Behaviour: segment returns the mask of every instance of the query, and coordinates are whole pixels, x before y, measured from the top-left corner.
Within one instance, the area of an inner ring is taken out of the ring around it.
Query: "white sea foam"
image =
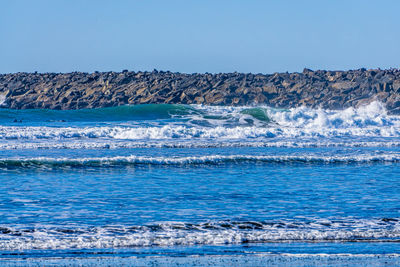
[[[296,127],[274,127],[270,128],[242,127],[227,128],[220,126],[212,128],[169,125],[158,127],[123,127],[119,126],[113,127],[92,127],[78,128],[68,127],[64,128],[44,127],[26,127],[0,126],[0,139],[30,139],[34,140],[41,139],[68,139],[73,138],[77,139],[86,138],[108,138],[124,140],[138,140],[189,139],[205,139],[234,140],[257,139],[266,139],[266,141],[274,137],[284,138],[285,137],[289,138],[344,137],[400,137],[400,127],[396,126],[384,127],[367,127],[361,128],[357,127],[351,128],[330,128]]]
[[[378,242],[400,242],[400,227],[398,219],[347,220],[333,220],[323,219],[310,222],[288,221],[264,222],[239,222],[229,221],[211,222],[196,224],[191,223],[167,222],[153,225],[141,226],[132,226],[76,227],[68,228],[64,226],[56,227],[37,227],[33,229],[28,229],[3,226],[0,230],[0,250],[48,249],[93,248],[107,248],[157,246],[188,245],[209,245],[230,244],[298,241],[303,242],[335,242],[339,241]]]
[[[224,148],[237,147],[272,148],[276,147],[287,148],[297,148],[350,147],[382,147],[389,148],[400,147],[400,141],[356,141],[348,142],[324,140],[299,141],[272,141],[268,142],[256,141],[229,141],[231,142],[218,141],[212,142],[191,140],[172,141],[168,140],[144,141],[123,141],[113,142],[110,140],[106,141],[92,140],[67,140],[61,141],[41,140],[34,142],[22,142],[14,140],[9,140],[4,143],[0,143],[0,150],[33,149],[122,149],[145,148]]]
[[[67,166],[78,167],[95,167],[121,165],[185,165],[208,164],[213,164],[245,162],[274,163],[287,163],[291,162],[310,163],[322,163],[326,164],[343,163],[357,163],[380,162],[400,162],[400,153],[391,153],[366,154],[347,156],[339,156],[335,155],[329,156],[308,154],[300,155],[209,155],[205,156],[167,157],[135,156],[137,155],[108,157],[94,157],[72,158],[61,157],[61,158],[42,157],[22,158],[0,158],[0,167],[40,167],[44,166],[59,167]]]
[[[216,114],[220,117],[227,117],[227,119],[213,119],[199,114],[188,115],[188,122],[172,122],[165,125],[155,123],[145,126],[140,124],[107,126],[67,127],[27,126],[0,126],[0,139],[6,140],[15,139],[35,140],[42,139],[53,139],[57,140],[68,139],[82,139],[105,138],[119,140],[216,140],[224,141],[258,139],[267,142],[274,138],[334,138],[349,137],[372,138],[379,137],[396,138],[400,137],[400,116],[388,115],[383,105],[377,101],[370,104],[356,109],[350,108],[340,111],[333,111],[318,109],[312,109],[303,107],[284,110],[258,107],[272,120],[268,123],[264,122],[252,124],[241,123],[240,120],[248,120],[252,116],[240,113],[246,108],[222,107],[207,107],[197,106],[197,109],[204,110],[209,114]],[[232,123],[230,118],[236,118],[237,123]],[[207,126],[197,121],[206,121]],[[252,121],[258,121],[253,116]]]

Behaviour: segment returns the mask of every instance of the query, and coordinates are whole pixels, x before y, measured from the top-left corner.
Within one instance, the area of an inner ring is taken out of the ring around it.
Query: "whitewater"
[[[119,257],[178,256],[191,257],[221,255],[225,257],[259,255],[272,259],[279,256],[294,262],[299,256],[321,262],[324,257],[347,258],[382,258],[391,263],[399,262],[400,247],[400,116],[387,113],[384,103],[376,101],[359,107],[340,110],[313,109],[305,107],[279,109],[266,106],[245,106],[241,107],[219,106],[154,104],[80,110],[24,110],[0,109],[0,231],[0,264],[24,258],[62,258]]]
[[[302,107],[284,110],[274,109],[266,107],[237,107],[166,105],[123,106],[123,107],[88,110],[67,111],[35,110],[27,111],[1,110],[0,119],[0,146],[6,148],[13,145],[31,147],[38,146],[59,147],[60,141],[71,147],[86,146],[96,147],[95,143],[105,142],[110,146],[136,147],[147,146],[151,143],[155,146],[214,146],[226,146],[230,144],[245,146],[285,146],[304,145],[327,146],[332,145],[336,141],[343,144],[349,139],[348,145],[353,145],[354,141],[363,146],[388,143],[398,145],[400,134],[400,116],[388,115],[382,103],[372,102],[371,104],[357,108],[349,108],[341,111],[317,110]]]

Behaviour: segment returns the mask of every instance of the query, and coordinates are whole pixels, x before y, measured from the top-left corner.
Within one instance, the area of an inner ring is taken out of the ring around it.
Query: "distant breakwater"
[[[151,72],[133,72],[125,70],[121,72],[106,72],[84,73],[80,72],[64,73],[24,73],[0,74],[0,106],[15,109],[76,109],[109,107],[130,104],[148,104],[152,103],[226,105],[236,106],[262,104],[280,108],[297,107],[302,105],[315,108],[334,109],[341,109],[349,107],[355,107],[377,100],[383,102],[390,113],[400,114],[400,69],[382,70],[378,69],[368,70],[364,69],[345,71],[326,71],[322,70],[314,71],[306,69],[301,73],[249,74],[244,73],[196,74],[188,74],[159,71],[155,70]]]

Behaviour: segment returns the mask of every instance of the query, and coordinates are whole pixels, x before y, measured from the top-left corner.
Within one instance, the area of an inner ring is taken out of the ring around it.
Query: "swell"
[[[316,219],[308,221],[285,220],[269,221],[213,221],[201,223],[168,222],[146,225],[130,225],[126,226],[120,225],[91,227],[85,226],[48,226],[28,228],[3,225],[0,229],[0,250],[48,249],[89,248],[111,248],[182,245],[211,245],[280,242],[400,242],[400,227],[398,218],[383,218],[381,219]]]
[[[91,122],[116,121],[151,120],[165,119],[179,117],[183,117],[200,116],[201,118],[215,120],[223,120],[238,114],[247,115],[261,121],[269,122],[270,120],[266,112],[267,107],[238,107],[240,108],[226,107],[222,108],[197,105],[167,104],[144,104],[142,105],[131,105],[103,108],[90,109],[68,110],[32,109],[24,110],[0,109],[0,122]]]
[[[11,122],[15,120],[19,122],[66,122],[87,121],[91,121],[95,122],[100,121],[118,121],[141,120],[161,119],[170,118],[174,116],[196,113],[195,109],[187,105],[169,104],[149,104],[143,105],[122,106],[106,108],[71,110],[60,110],[38,109],[19,110],[7,109],[0,109],[0,122]]]
[[[285,164],[290,163],[330,164],[372,163],[377,162],[400,162],[400,154],[396,153],[386,153],[388,154],[366,155],[344,156],[333,156],[303,155],[281,155],[277,156],[271,155],[220,155],[198,156],[176,157],[161,157],[139,156],[132,155],[128,156],[104,157],[70,158],[53,158],[47,157],[25,158],[6,158],[0,159],[0,168],[39,168],[50,167],[54,168],[71,167],[81,168],[90,167],[103,167],[124,166],[147,165],[159,165],[163,166],[186,165],[206,165],[236,163],[262,163],[266,164],[271,163]]]

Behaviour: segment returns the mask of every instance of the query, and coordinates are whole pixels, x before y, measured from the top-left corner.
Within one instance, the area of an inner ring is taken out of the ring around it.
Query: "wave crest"
[[[281,155],[277,156],[271,155],[218,155],[198,156],[176,157],[161,157],[139,156],[134,155],[128,156],[104,157],[72,158],[51,158],[47,157],[25,158],[12,158],[0,159],[0,168],[5,168],[24,167],[28,168],[41,167],[101,167],[145,165],[190,165],[236,163],[246,162],[261,163],[294,163],[337,164],[384,162],[400,162],[400,154],[396,153],[386,153],[388,154],[344,156],[331,156],[305,155]]]
[[[19,228],[4,226],[0,228],[0,250],[48,249],[91,248],[108,248],[158,246],[185,245],[207,245],[282,242],[332,242],[343,241],[360,242],[364,241],[373,242],[400,242],[400,227],[398,218],[383,218],[381,219],[319,219],[308,221],[283,220],[275,221],[214,221],[201,223],[165,222],[157,224],[138,226],[124,226],[82,227],[39,227],[32,229]]]
[[[111,125],[102,126],[97,123],[84,126],[75,123],[65,128],[66,122],[52,126],[18,126],[14,125],[0,126],[0,139],[6,140],[11,139],[24,139],[28,140],[47,139],[98,139],[123,140],[195,140],[199,139],[206,140],[249,140],[258,139],[267,143],[274,138],[350,138],[354,137],[363,138],[373,138],[377,137],[400,138],[400,116],[388,115],[382,103],[373,101],[371,104],[357,108],[350,108],[340,111],[334,111],[301,107],[286,110],[263,107],[223,107],[168,105],[155,105],[144,107],[139,106],[119,108],[125,112],[136,110],[136,114],[145,114],[149,117],[154,116],[159,119],[152,121],[139,121],[119,123],[111,123]],[[93,113],[107,121],[107,113],[103,114],[99,111],[78,111],[82,113]],[[166,121],[161,119],[159,109],[170,119]]]

